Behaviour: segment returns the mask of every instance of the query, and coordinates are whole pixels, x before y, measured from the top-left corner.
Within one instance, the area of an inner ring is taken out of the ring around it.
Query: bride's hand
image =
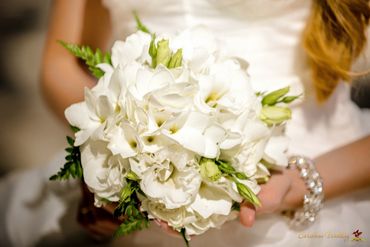
[[[240,209],[240,222],[246,227],[251,227],[254,223],[256,214],[272,213],[288,209],[298,208],[303,202],[303,197],[306,192],[306,187],[297,170],[289,170],[287,169],[277,174],[273,174],[270,179],[267,183],[261,186],[261,190],[258,196],[261,202],[261,206],[256,208],[252,205],[248,203],[242,203]]]

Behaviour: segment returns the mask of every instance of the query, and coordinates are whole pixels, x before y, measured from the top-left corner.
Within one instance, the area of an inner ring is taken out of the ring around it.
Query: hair
[[[370,8],[368,0],[313,0],[312,3],[311,15],[308,20],[306,27],[303,34],[303,46],[306,52],[311,69],[313,82],[317,98],[319,102],[325,101],[332,93],[340,80],[351,81],[351,66],[353,62],[360,54],[366,44],[366,30],[370,17]]]

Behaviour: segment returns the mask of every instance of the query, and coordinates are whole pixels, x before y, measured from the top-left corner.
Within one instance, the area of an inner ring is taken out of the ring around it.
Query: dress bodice
[[[152,30],[158,33],[174,33],[195,25],[204,25],[214,32],[221,41],[224,49],[231,55],[241,57],[248,61],[249,65],[248,71],[253,87],[258,91],[269,91],[290,85],[292,94],[300,94],[304,92],[303,103],[293,105],[293,118],[288,124],[286,131],[291,140],[290,153],[299,153],[313,157],[366,135],[370,133],[370,113],[362,111],[350,100],[350,89],[348,85],[341,83],[328,101],[321,105],[315,102],[311,80],[310,70],[301,43],[301,36],[310,12],[311,1],[303,0],[164,0],[103,0],[111,14],[115,39],[122,39],[136,30],[136,24],[133,17],[133,11],[137,11],[142,21]]]

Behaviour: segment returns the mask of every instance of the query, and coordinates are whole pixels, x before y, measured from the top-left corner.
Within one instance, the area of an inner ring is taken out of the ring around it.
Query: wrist
[[[303,203],[304,195],[308,193],[309,192],[306,185],[305,186],[304,180],[300,177],[300,173],[298,169],[294,168],[295,169],[286,169],[284,172],[291,182],[290,187],[287,192],[283,200],[281,210],[289,210],[299,208],[303,206]]]

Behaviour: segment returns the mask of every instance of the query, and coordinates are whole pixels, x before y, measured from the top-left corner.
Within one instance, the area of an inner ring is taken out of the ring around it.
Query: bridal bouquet
[[[282,126],[290,117],[291,111],[285,104],[294,100],[296,96],[286,96],[290,88],[284,88],[268,93],[255,92],[250,85],[247,70],[247,62],[239,58],[227,56],[212,33],[204,27],[199,26],[188,29],[176,35],[154,35],[138,21],[139,30],[122,41],[116,41],[110,54],[103,55],[100,51],[93,52],[90,48],[62,43],[72,53],[86,61],[90,69],[99,80],[92,89],[85,89],[85,101],[71,105],[65,112],[65,116],[75,132],[75,139],[69,137],[67,163],[52,179],[66,179],[70,177],[81,177],[95,197],[95,205],[99,207],[107,203],[116,203],[115,216],[123,216],[123,223],[116,232],[119,236],[148,226],[150,219],[159,219],[183,234],[186,240],[188,235],[199,235],[211,228],[216,228],[236,217],[237,206],[244,200],[256,206],[260,205],[257,195],[260,189],[258,184],[267,181],[272,168],[287,165],[286,149],[287,141],[283,134]]]

